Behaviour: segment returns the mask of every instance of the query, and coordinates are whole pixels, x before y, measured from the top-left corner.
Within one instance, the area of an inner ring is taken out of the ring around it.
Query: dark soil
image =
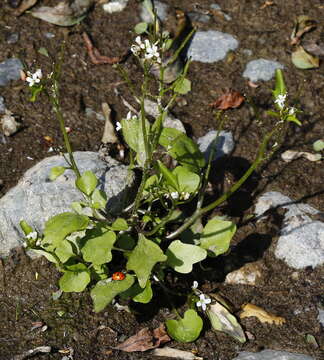
[[[266,117],[264,111],[271,106],[271,81],[252,89],[241,75],[247,61],[261,57],[280,61],[285,67],[285,74],[290,103],[303,111],[300,117],[302,128],[292,125],[282,145],[254,176],[220,211],[234,218],[238,226],[231,253],[207,265],[214,269],[206,272],[196,269],[206,292],[218,291],[232,303],[237,313],[244,303],[250,302],[286,319],[286,323],[281,326],[262,324],[255,318],[241,320],[244,329],[254,336],[243,346],[225,335],[206,328],[200,339],[193,344],[170,343],[170,346],[195,352],[205,359],[228,360],[234,358],[239,350],[256,351],[268,348],[309,354],[320,360],[324,343],[323,331],[317,319],[317,306],[324,305],[323,267],[295,272],[272,255],[283,214],[275,210],[266,221],[256,223],[245,221],[247,215],[252,213],[256,196],[267,190],[279,191],[295,200],[306,202],[320,210],[324,210],[323,183],[323,168],[319,162],[311,162],[302,158],[287,164],[279,156],[286,149],[312,151],[312,143],[324,136],[323,116],[324,94],[324,68],[306,71],[295,69],[290,60],[291,48],[289,44],[294,21],[298,15],[308,15],[319,23],[317,29],[306,35],[308,39],[324,41],[324,29],[320,22],[324,17],[324,6],[320,0],[289,0],[278,2],[261,9],[264,1],[236,0],[220,1],[221,8],[233,18],[228,22],[216,14],[208,24],[195,23],[198,28],[213,29],[230,33],[241,42],[238,50],[228,56],[226,60],[212,64],[192,63],[189,73],[193,90],[185,97],[186,105],[177,104],[171,111],[183,121],[189,133],[196,138],[215,128],[215,115],[208,105],[219,96],[224,88],[232,88],[244,94],[249,101],[240,108],[229,112],[225,129],[233,131],[236,146],[233,155],[217,164],[211,177],[215,193],[221,187],[225,188],[246,169],[254,158],[265,131],[271,127],[272,119]],[[123,353],[112,349],[121,341],[146,326],[154,329],[171,313],[166,300],[158,291],[152,304],[134,307],[131,314],[108,307],[104,312],[94,314],[89,294],[65,294],[54,302],[51,294],[57,290],[58,271],[44,259],[31,261],[18,249],[0,268],[0,360],[10,359],[15,355],[42,345],[51,345],[56,351],[73,347],[75,359],[152,359],[152,353]],[[50,72],[52,60],[38,53],[38,48],[45,47],[53,58],[58,52],[63,38],[67,40],[61,85],[63,108],[67,126],[72,127],[71,138],[75,150],[99,150],[104,123],[93,116],[86,116],[85,107],[101,112],[101,102],[108,102],[113,109],[116,122],[128,112],[114,91],[116,87],[128,100],[132,101],[127,88],[111,65],[92,65],[80,34],[86,30],[102,54],[109,56],[123,55],[133,41],[132,29],[138,21],[138,3],[131,0],[125,11],[111,15],[105,14],[98,4],[82,23],[68,29],[55,26],[26,15],[16,18],[7,3],[0,4],[0,61],[17,55],[30,68]],[[50,106],[44,95],[35,103],[28,102],[28,89],[20,80],[0,89],[0,95],[4,96],[6,107],[21,119],[24,128],[0,145],[0,178],[3,182],[0,196],[17,183],[23,173],[40,160],[50,155],[44,136],[50,136],[56,146],[62,146],[61,133]],[[256,286],[224,285],[223,280],[227,270],[261,258],[264,266],[264,275],[261,283]],[[203,0],[198,1],[163,1],[188,12],[205,12],[213,1]],[[140,82],[141,76],[134,59],[128,58],[124,65],[135,81]],[[45,332],[31,329],[34,321],[41,321],[49,327]],[[16,44],[7,44],[6,37],[15,31],[21,36]],[[319,343],[318,349],[305,341],[305,334],[313,334]],[[189,286],[188,280],[174,278],[170,280],[174,287]],[[61,359],[64,354],[56,352],[38,358]],[[50,40],[43,35],[49,31],[56,36]],[[261,110],[257,115],[251,105],[252,101]],[[55,1],[43,0],[42,5],[55,5]],[[252,49],[252,55],[248,55],[244,49]]]

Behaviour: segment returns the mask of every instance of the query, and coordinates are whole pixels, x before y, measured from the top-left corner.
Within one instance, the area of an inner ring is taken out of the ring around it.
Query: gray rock
[[[10,58],[0,63],[0,86],[4,86],[8,84],[11,80],[16,80],[20,79],[20,70],[24,69],[23,68],[23,65],[19,59],[15,58]]]
[[[207,31],[198,31],[195,33],[189,46],[188,52],[187,56],[192,58],[192,60],[206,63],[210,63],[219,61],[225,58],[229,50],[234,50],[238,47],[239,43],[232,35],[225,33],[212,30]]]
[[[218,131],[212,130],[202,137],[200,137],[197,141],[200,151],[204,154],[206,161],[208,161],[210,152],[212,148],[216,145],[216,149],[213,160],[215,160],[219,158],[232,152],[234,148],[234,142],[233,137],[231,132],[225,131],[220,131],[219,136],[216,144],[215,139],[217,132]]]
[[[195,12],[189,12],[188,15],[189,19],[193,22],[207,23],[211,20],[212,16],[207,14],[203,14]]]
[[[174,128],[184,133],[186,133],[184,126],[180,120],[176,118],[170,113],[168,113],[165,118],[163,123],[164,127]],[[159,115],[158,107],[157,103],[147,99],[145,99],[144,104],[144,106],[146,113],[155,118]]]
[[[320,308],[318,308],[318,316],[317,318],[321,325],[324,327],[324,310]]]
[[[210,8],[213,10],[215,10],[222,14],[227,21],[233,20],[231,19],[233,18],[229,15],[223,12],[220,5],[216,3],[212,4],[211,3]]]
[[[164,21],[167,17],[169,6],[161,1],[156,0],[154,1],[153,1],[157,14],[158,18],[162,21]],[[143,3],[140,15],[141,20],[144,22],[150,23],[153,21],[152,17],[150,13],[144,5]]]
[[[288,197],[278,192],[268,192],[261,196],[258,201],[255,208],[255,212],[257,216],[261,216],[266,211],[271,208],[281,207],[287,210],[284,216],[283,225],[276,247],[275,252],[276,257],[283,260],[291,267],[297,269],[301,269],[309,266],[314,267],[324,264],[324,223],[318,220],[313,220],[311,216],[321,213],[318,210],[306,204],[300,203],[296,204]]]
[[[22,233],[19,226],[19,222],[24,219],[38,231],[42,231],[45,223],[49,218],[59,213],[66,211],[71,211],[70,204],[74,201],[79,201],[83,199],[82,195],[75,187],[75,177],[73,172],[69,169],[52,183],[48,178],[51,168],[57,166],[66,166],[66,162],[62,156],[53,156],[43,160],[27,171],[16,187],[13,188],[0,199],[0,256],[7,256],[11,248],[21,245],[21,241]],[[132,197],[134,182],[134,177],[133,173],[129,171],[127,167],[113,159],[105,157],[106,162],[100,159],[97,153],[91,152],[74,152],[75,158],[81,173],[87,170],[93,171],[99,179],[99,183],[98,187],[106,192],[108,199],[107,209],[111,213],[115,214],[121,211],[123,207],[131,201]]]
[[[14,44],[18,42],[19,38],[19,33],[15,32],[10,34],[6,37],[6,42],[9,44]]]
[[[271,350],[264,350],[258,353],[246,352],[242,352],[236,357],[232,360],[316,360],[312,357],[307,355],[283,351]]]
[[[4,99],[1,95],[0,98],[0,114],[4,114],[6,109],[4,102]]]
[[[251,82],[256,82],[260,80],[267,81],[273,78],[276,69],[282,69],[285,67],[277,61],[273,61],[264,59],[259,59],[257,60],[253,60],[248,63],[243,73],[243,77],[248,78]]]
[[[123,11],[126,7],[128,3],[128,0],[113,0],[109,2],[104,4],[103,3],[103,7],[104,11],[110,13],[110,14]]]

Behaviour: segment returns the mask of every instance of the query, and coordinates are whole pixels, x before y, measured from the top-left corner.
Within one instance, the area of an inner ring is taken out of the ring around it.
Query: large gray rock
[[[19,59],[15,58],[11,58],[4,61],[0,63],[0,86],[4,86],[8,84],[11,80],[19,80],[21,76],[19,71],[23,69],[23,65]]]
[[[197,142],[200,150],[204,154],[206,161],[208,161],[210,152],[214,147],[215,151],[214,156],[212,160],[215,160],[219,158],[232,152],[234,148],[234,142],[233,137],[231,132],[227,131],[220,131],[219,136],[216,143],[215,138],[218,131],[212,130],[202,137],[198,138]]]
[[[283,351],[269,350],[264,350],[258,353],[246,352],[242,352],[236,357],[232,360],[316,360],[312,357],[307,355],[288,352]]]
[[[248,63],[243,73],[243,77],[248,78],[249,78],[250,81],[254,82],[261,81],[259,80],[267,81],[273,78],[276,69],[282,69],[285,67],[277,61],[273,61],[264,59],[259,59],[257,60],[253,60]]]
[[[206,63],[210,63],[219,61],[224,59],[230,50],[234,50],[238,47],[239,43],[233,36],[227,33],[220,32],[218,31],[211,30],[207,31],[198,31],[195,33],[189,46],[188,52],[187,56],[192,58],[192,60]]]
[[[275,251],[275,256],[280,259],[284,260],[290,267],[297,269],[301,269],[309,266],[314,267],[324,264],[324,223],[318,220],[314,220],[312,216],[320,213],[318,210],[306,204],[300,203],[296,203],[288,197],[278,192],[268,192],[261,196],[258,201],[255,208],[255,215],[260,216],[266,211],[271,208],[281,207],[287,210],[284,216],[283,224]]]
[[[78,201],[83,200],[82,194],[75,187],[75,176],[72,170],[68,170],[53,182],[48,179],[51,168],[57,166],[66,166],[66,162],[62,156],[53,156],[43,160],[27,171],[18,184],[0,199],[0,256],[7,256],[12,248],[22,244],[22,233],[19,226],[19,222],[23,219],[38,231],[42,232],[45,222],[51,217],[59,213],[66,211],[71,211],[70,204],[74,201]],[[134,175],[128,168],[115,160],[108,157],[104,161],[100,159],[97,153],[91,152],[74,152],[75,158],[81,173],[87,170],[93,171],[99,179],[99,183],[98,187],[106,192],[108,198],[107,209],[110,212],[115,214],[122,210],[122,208],[132,200],[131,190],[134,195],[133,184],[134,186]]]

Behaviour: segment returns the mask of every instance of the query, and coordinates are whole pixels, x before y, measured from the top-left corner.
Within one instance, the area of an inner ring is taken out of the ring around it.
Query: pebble
[[[188,52],[187,56],[192,58],[192,60],[201,62],[206,63],[211,63],[219,61],[224,59],[229,51],[234,50],[238,47],[239,43],[233,36],[227,33],[220,32],[218,31],[210,30],[208,31],[198,31],[195,33],[189,46]]]
[[[19,33],[17,32],[16,32],[9,34],[6,38],[6,42],[9,44],[14,44],[18,42],[19,38]]]
[[[324,329],[324,310],[320,308],[318,308],[318,316],[317,318],[320,323]]]
[[[248,63],[247,64],[245,69],[243,73],[243,77],[248,78],[249,78],[250,81],[254,82],[261,81],[259,80],[267,81],[273,78],[275,74],[275,70],[278,69],[282,69],[285,67],[277,61],[273,61],[264,59],[259,59],[257,60],[253,60]]]
[[[51,168],[57,166],[66,166],[66,162],[62,156],[51,156],[41,161],[26,172],[17,185],[6,193],[0,200],[0,256],[8,256],[10,249],[22,244],[22,233],[20,229],[19,222],[23,219],[39,232],[42,232],[45,222],[51,217],[65,211],[72,211],[70,206],[73,201],[82,201],[83,197],[80,191],[75,188],[75,176],[71,169],[67,171],[53,182],[48,179]],[[87,170],[93,171],[99,180],[98,187],[106,192],[108,199],[107,208],[109,212],[116,214],[121,211],[124,206],[129,204],[134,195],[134,173],[130,172],[127,166],[121,164],[112,158],[106,157],[104,161],[100,159],[98,153],[92,152],[74,152],[75,158],[81,173]]]
[[[211,3],[210,8],[213,10],[215,10],[219,12],[224,16],[225,20],[229,21],[232,20],[232,17],[229,15],[223,12],[220,5],[216,3],[212,4]]]
[[[314,360],[316,359],[312,357],[307,355],[283,351],[271,350],[264,350],[262,351],[257,353],[249,352],[243,352],[239,353],[239,355],[233,359],[231,360]]]
[[[285,261],[287,265],[295,269],[302,269],[310,266],[314,268],[324,264],[324,222],[312,219],[312,215],[321,214],[318,210],[306,204],[300,203],[296,203],[288,197],[278,192],[266,192],[259,198],[255,208],[255,215],[262,216],[268,209],[280,207],[287,210],[284,215],[283,224],[276,247],[275,252],[276,257]]]
[[[18,58],[10,58],[0,63],[0,86],[4,86],[8,84],[11,80],[16,80],[20,79],[20,72],[23,68],[23,64],[21,62]]]
[[[211,15],[206,14],[202,14],[195,12],[189,12],[188,15],[189,19],[193,22],[208,23],[212,17],[211,16]]]
[[[214,156],[213,161],[224,156],[229,154],[233,151],[234,147],[234,141],[232,133],[229,131],[220,131],[219,136],[217,141],[216,150]],[[202,137],[198,138],[197,142],[200,150],[204,155],[207,162],[208,161],[210,152],[213,147],[215,147],[215,138],[218,131],[212,130]]]
[[[166,4],[160,1],[154,1],[154,5],[157,13],[158,18],[162,21],[163,21],[167,18],[169,6]],[[143,22],[150,23],[153,21],[152,17],[150,13],[144,5],[144,3],[143,2],[140,16],[140,17]]]
[[[44,35],[46,38],[51,39],[55,37],[55,34],[54,34],[50,32],[45,32]]]
[[[104,11],[109,13],[110,14],[123,11],[127,5],[128,1],[129,0],[113,0],[108,3],[103,4],[103,6],[102,6]]]
[[[233,284],[250,285],[254,286],[261,279],[262,275],[261,271],[262,267],[262,265],[258,262],[254,262],[252,263],[248,263],[239,269],[231,272],[226,276],[225,283],[228,284]]]
[[[1,95],[0,98],[0,114],[4,114],[6,109],[4,102],[4,99]]]

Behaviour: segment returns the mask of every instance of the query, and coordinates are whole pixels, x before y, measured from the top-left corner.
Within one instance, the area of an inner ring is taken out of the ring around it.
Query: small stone
[[[113,0],[108,3],[103,4],[103,6],[102,6],[104,11],[109,13],[110,14],[123,11],[126,7],[128,2],[128,0]]]
[[[9,44],[14,44],[18,42],[19,38],[19,33],[16,32],[14,33],[9,34],[6,38],[6,42]]]
[[[240,352],[238,356],[231,360],[314,360],[316,359],[312,357],[307,355],[283,351],[271,350],[264,350],[262,351],[257,353],[249,352]]]
[[[227,275],[225,281],[226,284],[233,284],[252,285],[254,286],[260,280],[262,276],[261,269],[262,269],[262,265],[258,262],[254,262],[252,263],[248,263],[246,264],[241,268],[228,274]]]
[[[4,102],[4,99],[1,95],[0,98],[0,114],[4,114],[6,109]]]
[[[226,55],[230,50],[234,51],[238,47],[239,43],[232,35],[225,33],[212,30],[207,31],[197,31],[194,35],[188,49],[188,57],[191,57],[193,61],[198,61],[206,63],[210,63],[219,61],[225,59]]]
[[[269,192],[264,194],[259,198],[255,208],[256,215],[261,217],[268,209],[280,207],[287,210],[284,216],[283,225],[276,247],[275,252],[276,257],[285,261],[287,265],[295,269],[302,269],[310,266],[314,268],[324,264],[324,222],[317,220],[313,220],[311,216],[321,214],[318,210],[306,204],[300,203],[296,203],[288,197],[278,192]]]
[[[55,34],[54,34],[50,32],[45,32],[44,35],[46,38],[51,39],[55,37]]]
[[[156,0],[155,2],[154,0],[154,4],[159,20],[164,21],[167,17],[167,15],[169,7],[168,5],[160,1]],[[148,23],[152,23],[153,21],[151,14],[144,5],[144,3],[143,2],[140,16],[141,20],[144,22]]]
[[[320,323],[322,326],[323,328],[324,326],[324,310],[320,308],[318,308],[318,316],[317,318]]]
[[[229,154],[233,151],[234,147],[234,142],[232,134],[230,131],[220,131],[217,141],[215,143],[217,132],[218,131],[212,130],[202,137],[200,137],[197,141],[200,151],[204,154],[206,161],[208,161],[210,152],[212,148],[216,146],[216,150],[214,156],[212,160],[213,161],[224,156]]]
[[[188,15],[189,19],[193,22],[207,23],[211,20],[211,16],[207,14],[203,14],[195,12],[189,12]]]
[[[282,69],[285,67],[277,61],[273,61],[264,59],[259,59],[257,60],[253,60],[248,63],[243,73],[243,77],[248,78],[249,78],[250,81],[254,82],[261,81],[259,80],[267,81],[273,78],[276,69]]]
[[[17,58],[10,58],[0,63],[0,86],[4,86],[8,84],[11,80],[17,80],[21,78],[20,70],[23,70],[23,65],[19,59]]]
[[[212,4],[210,6],[211,9],[220,13],[225,19],[225,20],[229,21],[232,20],[232,17],[229,15],[223,12],[220,5],[216,3]]]
[[[5,114],[1,117],[0,122],[2,129],[3,132],[5,136],[10,136],[14,134],[18,131],[21,126],[21,124],[17,122],[15,118],[9,110],[5,110]]]

